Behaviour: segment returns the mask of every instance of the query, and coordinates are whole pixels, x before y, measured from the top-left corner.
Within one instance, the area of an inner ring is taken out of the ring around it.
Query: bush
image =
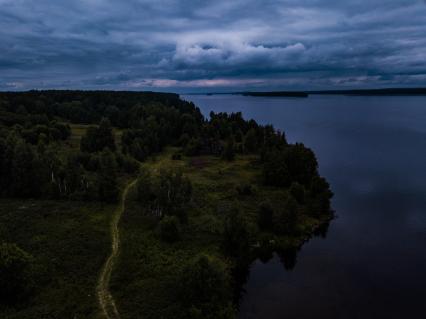
[[[260,204],[258,211],[258,225],[260,229],[264,230],[268,230],[272,229],[273,225],[273,221],[274,211],[272,207],[269,203],[265,202],[264,202]]]
[[[299,204],[304,204],[305,200],[305,187],[300,184],[296,182],[292,183],[290,188],[289,190],[290,194],[294,197]]]
[[[249,184],[241,184],[237,186],[236,185],[236,189],[239,195],[246,196],[248,196],[254,194],[254,188]]]
[[[233,318],[234,312],[229,302],[232,298],[231,291],[230,278],[225,264],[218,259],[208,256],[202,254],[191,260],[183,270],[181,276],[181,301],[183,305],[188,311],[188,318]]]
[[[332,198],[333,194],[328,183],[324,178],[320,177],[316,177],[312,179],[311,184],[309,190],[309,195],[310,195],[308,204],[308,208],[311,214],[318,215],[322,213],[326,213],[330,212],[330,199]]]
[[[235,151],[234,140],[231,138],[229,138],[225,144],[222,154],[222,158],[228,161],[233,161],[235,158]]]
[[[0,302],[11,303],[15,303],[21,301],[28,295],[33,285],[33,257],[18,247],[14,244],[2,243],[0,247]]]
[[[280,235],[284,235],[293,234],[296,232],[296,227],[298,219],[298,208],[297,201],[290,195],[288,195],[285,202],[280,211],[275,212],[274,217],[274,228],[276,233]]]
[[[181,160],[182,158],[182,154],[179,152],[175,152],[177,153],[172,154],[172,160]]]
[[[184,154],[187,156],[195,156],[199,154],[202,144],[201,146],[201,141],[198,139],[192,138],[186,145],[184,149]]]
[[[147,204],[154,198],[153,189],[153,182],[152,177],[149,170],[143,167],[140,170],[137,183],[136,185],[137,191],[137,197],[140,202],[146,205]]]
[[[117,177],[117,164],[115,158],[113,154],[109,149],[105,149],[100,156],[100,169],[97,175],[98,191],[99,199],[104,202],[113,203],[117,202],[119,197],[119,187]]]
[[[161,220],[160,225],[160,233],[161,239],[167,242],[174,242],[178,240],[179,240],[180,236],[179,221],[177,217],[173,216],[166,216]]]
[[[223,246],[225,253],[233,257],[243,257],[248,255],[249,249],[249,245],[250,237],[246,221],[238,210],[234,210],[230,212],[230,213],[225,222],[223,237]]]

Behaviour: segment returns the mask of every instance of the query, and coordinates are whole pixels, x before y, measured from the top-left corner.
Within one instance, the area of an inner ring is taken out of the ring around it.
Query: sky
[[[336,89],[394,87],[426,87],[426,0],[217,0],[213,1],[185,0],[0,0],[0,90],[57,89],[103,89],[168,91],[181,93],[200,92]]]

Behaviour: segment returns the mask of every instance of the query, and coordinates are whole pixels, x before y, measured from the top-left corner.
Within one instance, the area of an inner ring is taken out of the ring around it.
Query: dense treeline
[[[114,201],[118,196],[117,173],[135,173],[138,168],[137,160],[141,161],[153,154],[161,151],[165,145],[176,143],[178,138],[183,133],[196,134],[194,128],[202,126],[203,118],[200,112],[193,104],[180,100],[178,95],[147,92],[69,91],[32,91],[28,92],[10,92],[0,93],[0,196],[56,198]],[[78,123],[89,124],[90,126],[81,140],[79,152],[68,147],[71,132],[70,125]],[[123,130],[119,149],[113,127]]]
[[[191,103],[180,100],[178,95],[156,93],[93,91],[32,91],[19,93],[0,93],[0,168],[3,173],[0,181],[1,185],[10,185],[12,175],[20,177],[13,187],[2,188],[2,194],[6,196],[41,196],[48,193],[50,197],[52,185],[46,184],[55,184],[59,194],[88,191],[91,172],[101,171],[101,158],[105,148],[114,153],[116,165],[125,166],[123,171],[133,171],[136,165],[130,157],[139,161],[159,152],[167,145],[180,145],[186,155],[193,156],[203,154],[217,155],[226,160],[233,160],[237,154],[259,154],[264,167],[263,176],[265,184],[281,187],[288,187],[293,183],[299,183],[309,193],[320,184],[318,180],[317,163],[314,153],[302,144],[288,145],[284,135],[269,125],[259,125],[253,120],[248,121],[244,120],[241,113],[210,113],[210,120],[205,120],[198,109]],[[68,123],[81,123],[92,124],[81,141],[80,152],[61,156],[53,149],[56,142],[65,141],[70,137],[71,131]],[[120,148],[117,147],[113,127],[122,129]],[[31,183],[45,186],[33,189]],[[67,175],[77,176],[73,182]],[[322,188],[326,189],[327,185],[323,183]]]

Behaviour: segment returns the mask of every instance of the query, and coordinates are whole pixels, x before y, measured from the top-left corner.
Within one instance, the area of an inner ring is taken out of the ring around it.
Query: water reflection
[[[273,259],[277,258],[286,272],[291,271],[296,267],[299,253],[303,248],[303,245],[313,238],[319,238],[326,239],[330,225],[330,221],[322,223],[319,227],[316,228],[311,237],[307,238],[303,244],[297,247],[291,247],[277,251],[275,251],[269,240],[265,239],[265,241],[261,242],[259,247],[255,252],[251,259],[251,261],[240,262],[239,267],[235,269],[234,275],[237,281],[237,288],[235,300],[238,305],[241,303],[246,292],[246,286],[247,282],[250,277],[250,271],[252,267],[260,263],[263,264],[268,264]]]

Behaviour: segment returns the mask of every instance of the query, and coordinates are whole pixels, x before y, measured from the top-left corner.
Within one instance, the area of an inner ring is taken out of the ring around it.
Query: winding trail
[[[111,254],[106,261],[101,270],[98,282],[97,290],[98,300],[104,318],[109,319],[120,319],[120,316],[112,296],[109,290],[109,285],[112,271],[119,252],[119,246],[120,242],[118,224],[125,208],[125,201],[129,190],[135,185],[137,180],[135,179],[126,186],[121,196],[120,202],[111,222],[111,227],[112,247]]]

